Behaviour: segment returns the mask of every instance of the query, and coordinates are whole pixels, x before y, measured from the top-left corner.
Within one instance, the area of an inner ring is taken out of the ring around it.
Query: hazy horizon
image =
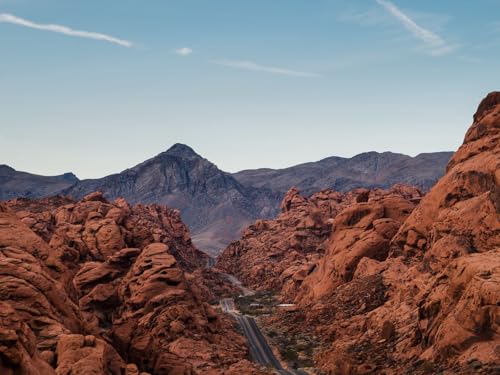
[[[499,78],[500,25],[495,16],[500,9],[498,2],[487,0],[477,2],[457,1],[452,5],[423,0],[417,3],[409,0],[317,1],[256,1],[237,5],[229,0],[200,3],[195,1],[138,3],[132,0],[103,2],[92,0],[71,5],[61,0],[38,2],[31,0],[0,0],[0,42],[3,52],[0,61],[0,99],[3,105],[0,114],[0,162],[22,171],[44,175],[74,172],[80,179],[101,177],[127,169],[179,143],[186,144],[227,172],[266,167],[282,168],[331,156],[350,157],[367,151],[388,151],[410,155],[457,149],[481,99],[490,92]]]

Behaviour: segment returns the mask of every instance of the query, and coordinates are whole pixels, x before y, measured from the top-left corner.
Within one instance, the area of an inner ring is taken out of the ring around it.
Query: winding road
[[[240,289],[244,297],[245,296],[250,296],[255,294],[256,293],[252,290],[243,286],[242,282],[232,275],[228,274],[225,274],[225,275],[230,282],[235,286]]]
[[[263,366],[272,366],[280,375],[307,375],[305,371],[291,369],[293,370],[284,369],[280,364],[259,328],[254,318],[239,313],[234,303],[233,299],[227,298],[220,301],[221,309],[235,318],[241,327],[249,345],[251,357],[256,362]]]
[[[210,256],[209,255],[206,259],[205,269],[206,268],[211,268],[215,266],[216,262],[216,258],[214,258]]]

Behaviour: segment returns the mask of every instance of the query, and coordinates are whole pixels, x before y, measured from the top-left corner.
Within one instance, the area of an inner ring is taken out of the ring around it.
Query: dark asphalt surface
[[[254,318],[244,315],[239,314],[232,299],[227,298],[220,301],[223,311],[233,316],[237,321],[241,327],[248,342],[252,359],[256,362],[263,366],[267,366],[271,365],[280,375],[307,375],[306,372],[299,370],[292,370],[284,369],[280,364],[259,328]]]

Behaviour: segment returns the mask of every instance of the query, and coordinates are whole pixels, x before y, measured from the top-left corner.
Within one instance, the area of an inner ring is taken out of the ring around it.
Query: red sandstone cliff
[[[326,347],[317,354],[317,364],[325,370],[349,374],[386,369],[409,372],[450,370],[454,373],[495,373],[500,355],[500,191],[500,94],[492,93],[482,102],[462,145],[449,163],[446,175],[442,178],[405,220],[410,210],[404,202],[391,202],[382,209],[391,222],[380,222],[375,213],[381,210],[376,202],[368,202],[365,210],[359,204],[345,209],[336,219],[336,226],[325,254],[315,271],[304,280],[297,301],[304,309],[305,317],[325,338]]]
[[[0,374],[58,375],[73,374],[137,374],[141,371],[157,374],[236,374],[240,371],[260,373],[246,358],[248,354],[244,338],[233,329],[233,324],[208,304],[205,282],[200,266],[205,264],[207,258],[192,246],[188,231],[180,220],[178,212],[161,206],[130,206],[122,199],[110,204],[100,193],[94,193],[77,202],[57,197],[38,201],[14,200],[0,206]]]
[[[373,189],[375,190],[360,189],[344,194],[327,190],[313,195],[309,198],[302,197],[298,190],[293,188],[286,195],[281,205],[281,213],[275,220],[259,221],[247,228],[241,240],[233,242],[221,255],[218,259],[217,267],[237,276],[246,284],[254,289],[279,291],[284,300],[293,300],[303,280],[316,269],[329,244],[332,233],[349,224],[345,222],[350,210],[359,210],[352,216],[362,216],[371,210],[368,220],[371,228],[371,238],[366,239],[366,243],[357,245],[359,249],[350,262],[354,262],[363,257],[365,252],[370,252],[372,246],[388,246],[388,242],[399,226],[412,210],[421,197],[421,193],[417,189],[402,185],[396,185],[390,190]],[[351,241],[362,232],[362,223],[350,223],[358,230],[342,241]],[[378,234],[392,228],[392,233],[386,238]],[[370,223],[376,219],[376,229]],[[398,213],[399,207],[405,213]],[[339,247],[347,244],[339,242]],[[345,259],[339,259],[340,263],[344,263]]]
[[[268,322],[291,332],[306,331],[317,340],[315,363],[322,372],[336,374],[400,373],[411,374],[439,373],[443,371],[448,374],[499,373],[500,351],[500,93],[491,93],[481,103],[463,143],[449,163],[446,174],[420,202],[402,194],[371,194],[365,199],[351,200],[334,215],[326,216],[320,211],[320,223],[331,222],[331,233],[326,240],[318,238],[311,229],[315,225],[304,225],[304,235],[299,243],[313,242],[317,250],[298,251],[292,239],[304,219],[310,216],[312,203],[292,192],[294,198],[285,202],[287,208],[276,221],[258,223],[248,229],[243,239],[229,246],[220,259],[219,266],[236,273],[254,287],[273,288],[284,298],[295,298],[298,310],[279,314]],[[285,287],[288,279],[294,279],[293,294]]]

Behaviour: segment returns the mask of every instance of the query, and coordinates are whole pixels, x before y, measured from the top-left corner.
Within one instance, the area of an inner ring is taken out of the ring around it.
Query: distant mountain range
[[[326,188],[345,191],[360,187],[373,187],[387,188],[396,183],[408,183],[427,191],[444,173],[452,152],[427,153],[412,157],[401,154],[368,152],[350,158],[332,157],[283,169],[265,169],[247,170],[232,174],[222,171],[184,144],[175,144],[170,149],[123,172],[98,179],[79,180],[72,173],[51,177],[41,176],[17,171],[6,165],[0,166],[0,200],[22,197],[35,198],[59,194],[80,198],[93,191],[103,191],[108,199],[123,197],[131,203],[157,203],[180,209],[183,220],[189,225],[194,243],[202,250],[212,255],[218,254],[230,242],[239,237],[244,227],[259,218],[270,218],[277,214],[282,197],[290,187],[295,186],[307,194]]]
[[[244,186],[230,174],[219,170],[214,164],[203,158],[189,147],[181,144],[176,144],[167,151],[134,167],[119,173],[99,179],[83,180],[62,192],[62,194],[80,198],[93,191],[104,191],[107,198],[114,199],[121,196],[131,203],[157,203],[180,209],[183,219],[189,226],[194,241],[199,248],[211,254],[219,252],[232,240],[238,236],[243,226],[260,217],[269,217],[274,215],[279,204],[280,195],[265,189]]]
[[[275,191],[286,192],[291,186],[295,186],[307,194],[311,194],[325,188],[330,188],[334,190],[345,192],[359,187],[372,188],[388,188],[397,183],[404,183],[416,186],[425,191],[429,190],[444,173],[446,165],[453,153],[449,152],[424,153],[413,157],[402,154],[387,152],[382,153],[372,152],[366,152],[355,156],[351,158],[331,157],[315,162],[306,163],[283,169],[266,169],[246,170],[234,174],[235,178],[241,183],[248,186],[271,189]]]
[[[0,200],[5,200],[17,197],[37,198],[56,194],[80,181],[73,173],[66,173],[62,175],[54,176],[42,176],[18,171],[6,165],[0,165]]]

